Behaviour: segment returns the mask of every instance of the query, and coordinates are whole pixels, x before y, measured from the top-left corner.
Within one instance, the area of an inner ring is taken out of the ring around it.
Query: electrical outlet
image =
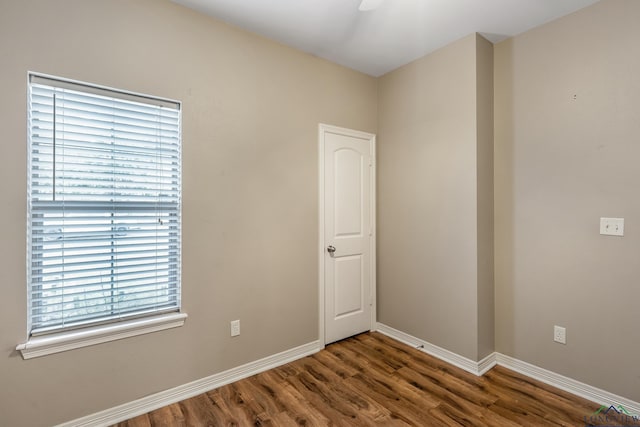
[[[230,322],[231,332],[231,336],[234,337],[240,335],[240,320],[235,320]]]
[[[554,328],[554,341],[562,344],[566,344],[566,328],[555,325]]]

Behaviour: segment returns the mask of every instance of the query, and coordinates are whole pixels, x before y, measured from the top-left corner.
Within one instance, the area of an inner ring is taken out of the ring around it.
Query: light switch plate
[[[624,234],[624,218],[600,218],[600,235],[623,236]]]

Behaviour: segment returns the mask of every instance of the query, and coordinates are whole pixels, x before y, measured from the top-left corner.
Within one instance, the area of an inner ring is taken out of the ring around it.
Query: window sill
[[[153,317],[100,326],[92,328],[72,331],[46,336],[32,337],[25,343],[17,345],[16,350],[21,352],[23,359],[29,359],[112,341],[182,326],[187,318],[187,313],[173,313]]]

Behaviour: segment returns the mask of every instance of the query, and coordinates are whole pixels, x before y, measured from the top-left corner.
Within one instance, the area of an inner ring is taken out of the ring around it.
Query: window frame
[[[182,311],[181,297],[182,289],[181,277],[182,243],[180,231],[177,238],[177,275],[177,305],[172,309],[155,311],[151,313],[115,319],[104,316],[88,325],[75,328],[56,327],[52,332],[34,334],[32,328],[33,311],[30,305],[32,292],[31,242],[27,241],[27,290],[29,303],[27,309],[27,340],[16,347],[21,353],[24,359],[32,358],[148,333],[182,326],[188,315]],[[31,95],[31,85],[46,82],[56,82],[50,86],[80,90],[86,94],[100,95],[132,101],[142,102],[148,105],[163,106],[169,104],[178,111],[178,162],[182,163],[182,105],[180,101],[143,94],[29,71],[27,75],[27,96]],[[30,101],[27,105],[28,136],[27,145],[29,151],[28,174],[32,174],[31,155],[32,146],[31,121],[32,109]],[[181,184],[178,189],[177,213],[179,230],[182,228]],[[27,222],[27,236],[31,235],[31,217],[29,208]],[[27,194],[27,203],[31,206],[31,194]],[[178,179],[182,180],[181,164]]]

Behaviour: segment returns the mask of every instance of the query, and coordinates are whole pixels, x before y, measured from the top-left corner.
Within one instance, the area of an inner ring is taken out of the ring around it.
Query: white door
[[[373,330],[375,317],[375,238],[374,234],[375,178],[374,169],[375,147],[375,135],[326,125],[320,125],[321,187],[320,203],[321,235],[320,261],[321,291],[320,298],[324,300],[324,310],[320,317],[324,319],[324,344],[330,343],[366,331]]]

